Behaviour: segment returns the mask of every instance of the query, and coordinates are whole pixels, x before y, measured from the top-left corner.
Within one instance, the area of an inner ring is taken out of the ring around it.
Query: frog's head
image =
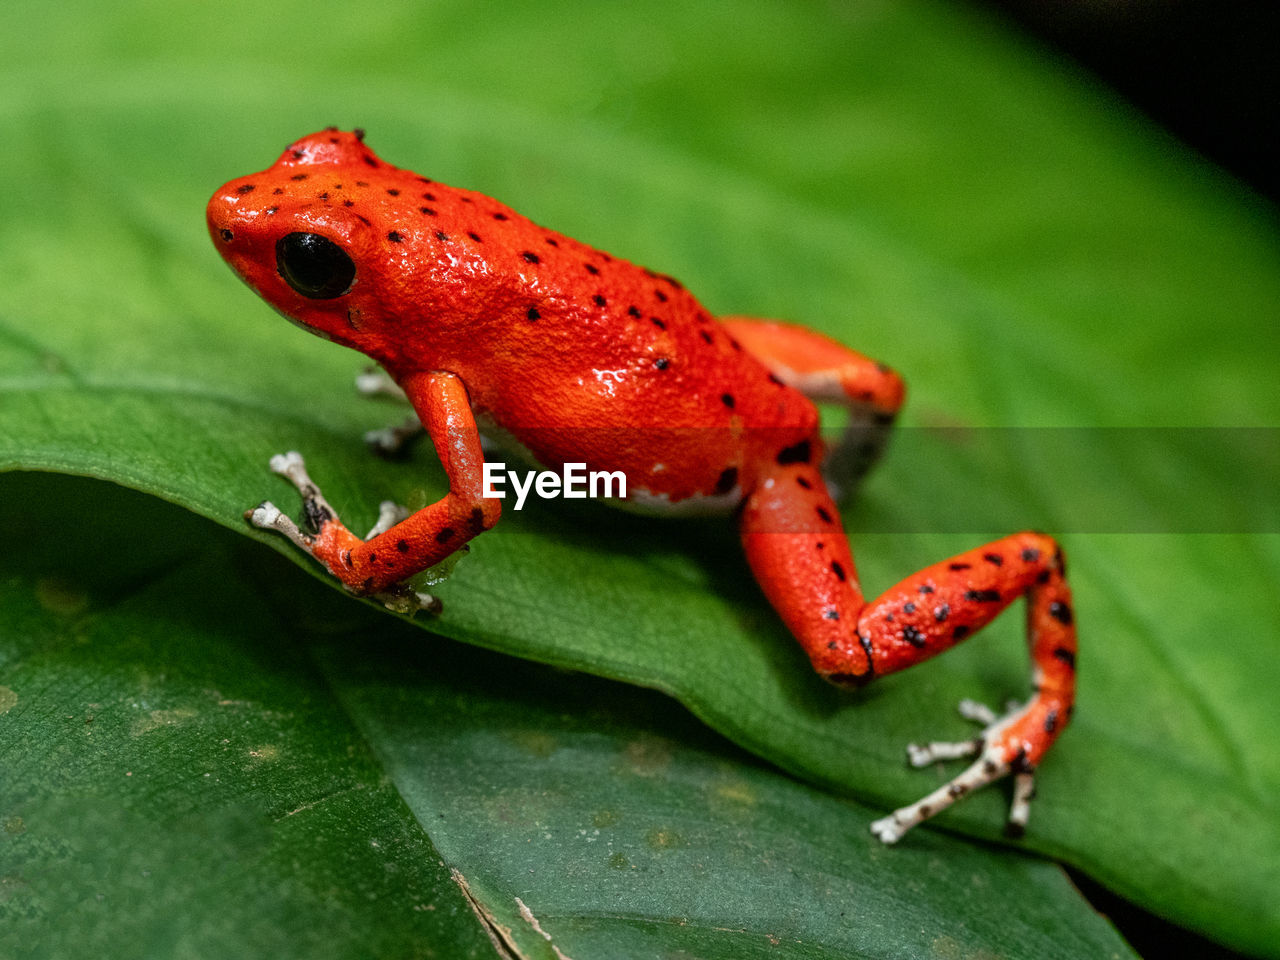
[[[382,359],[386,346],[398,340],[397,327],[409,321],[398,307],[413,300],[404,293],[412,286],[415,260],[411,239],[393,228],[404,220],[402,192],[411,196],[416,175],[382,162],[363,142],[363,131],[346,132],[331,128],[296,141],[268,170],[230,181],[217,190],[207,206],[207,224],[215,246],[234,271],[282,315],[317,334]]]

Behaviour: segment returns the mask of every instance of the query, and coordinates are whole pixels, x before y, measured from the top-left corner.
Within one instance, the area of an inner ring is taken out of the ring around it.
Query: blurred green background
[[[1026,688],[1016,614],[953,654],[848,699],[818,684],[751,584],[729,531],[717,525],[655,525],[588,508],[507,517],[442,588],[447,615],[422,627],[472,644],[659,689],[754,755],[866,807],[789,779],[693,727],[670,702],[580,681],[586,715],[615,706],[587,748],[554,705],[570,701],[557,675],[475,651],[477,669],[518,678],[485,690],[456,648],[305,581],[255,543],[148,500],[19,474],[1,486],[9,548],[0,666],[7,941],[12,956],[60,956],[68,950],[194,956],[261,945],[304,956],[328,940],[336,955],[485,956],[493,930],[525,955],[604,956],[895,955],[1018,950],[996,931],[1016,902],[1020,930],[1067,956],[1124,952],[1052,863],[1063,862],[1152,913],[1251,955],[1280,956],[1276,903],[1275,593],[1280,547],[1266,448],[1201,456],[1176,445],[1135,456],[1127,427],[1276,428],[1280,276],[1275,211],[1067,64],[969,5],[913,3],[384,3],[6,4],[0,14],[6,214],[0,224],[0,467],[88,475],[145,491],[241,533],[244,506],[289,495],[264,469],[269,454],[296,446],[354,528],[370,521],[379,498],[421,503],[441,490],[428,450],[406,467],[370,462],[359,436],[395,413],[352,397],[358,358],[284,325],[227,273],[204,236],[203,203],[220,182],[269,165],[288,142],[325,125],[362,126],[382,157],[439,180],[480,190],[586,242],[680,277],[714,312],[787,317],[831,334],[903,371],[911,385],[905,427],[1083,427],[1070,467],[1029,454],[1022,430],[990,432],[977,453],[921,430],[843,513],[873,590],[1014,524],[1066,530],[1082,633],[1080,717],[1045,767],[1024,856],[997,845],[1003,795],[974,796],[908,850],[872,847],[865,821],[938,781],[901,765],[906,740],[966,735],[950,704],[965,694],[998,702]],[[644,776],[596,778],[618,794],[595,806],[558,765],[530,763],[491,787],[482,772],[516,767],[494,742],[605,772],[620,757]],[[1108,497],[1143,516],[1133,527],[1081,528],[1074,506]],[[426,724],[466,744],[439,770],[418,755]],[[1200,504],[1244,518],[1227,530],[1189,532],[1186,504]],[[650,763],[654,740],[711,753],[686,763]],[[394,691],[399,727],[377,711],[369,689]],[[607,857],[574,837],[618,829]],[[343,813],[299,819],[329,796],[346,797]],[[416,644],[454,666],[424,677]],[[809,873],[825,830],[841,854]],[[555,831],[521,809],[570,810]],[[385,862],[364,838],[399,837]],[[663,870],[692,884],[665,900]],[[989,895],[956,896],[958,874]],[[745,820],[742,796],[770,797]]]

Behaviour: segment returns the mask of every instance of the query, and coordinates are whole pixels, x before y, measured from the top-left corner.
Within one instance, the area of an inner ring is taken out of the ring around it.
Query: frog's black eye
[[[334,242],[318,234],[295,232],[281,237],[276,244],[277,271],[296,292],[309,299],[333,299],[349,291],[355,279],[356,268],[350,257]]]

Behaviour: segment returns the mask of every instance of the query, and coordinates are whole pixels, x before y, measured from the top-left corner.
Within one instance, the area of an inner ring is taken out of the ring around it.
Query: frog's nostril
[[[230,242],[233,238],[233,232],[229,229],[223,227],[220,231],[220,236],[224,242]]]

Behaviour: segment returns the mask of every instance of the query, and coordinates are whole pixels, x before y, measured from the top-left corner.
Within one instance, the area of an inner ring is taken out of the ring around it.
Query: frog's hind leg
[[[828,485],[836,499],[849,495],[878,459],[888,439],[890,429],[903,401],[905,388],[900,376],[883,364],[873,360],[821,334],[796,325],[731,316],[721,321],[732,337],[769,369],[777,378],[817,402],[838,404],[849,409],[848,421],[838,442],[831,446],[823,467]]]
[[[839,515],[816,465],[788,462],[774,467],[756,483],[744,502],[739,521],[741,538],[749,565],[770,602],[810,658],[816,672],[833,683],[855,685],[873,677],[873,651],[854,628],[865,602],[849,543],[840,524]]]
[[[916,767],[968,755],[977,757],[970,767],[928,796],[876,822],[871,828],[882,841],[892,844],[911,828],[974,790],[1011,774],[1016,780],[1009,820],[1011,833],[1025,827],[1034,770],[1070,720],[1075,694],[1076,632],[1061,553],[1053,539],[1039,533],[1017,533],[923,569],[866,603],[837,513],[813,465],[788,463],[770,470],[747,496],[741,516],[741,536],[749,563],[766,594],[822,676],[837,684],[856,685],[929,659],[977,631],[1021,595],[1027,598],[1027,636],[1032,662],[1032,698],[1002,717],[971,705],[966,712],[987,727],[980,737],[957,744],[936,744],[910,748],[909,757]]]
[[[902,669],[942,652],[983,627],[1018,597],[1027,597],[1026,636],[1032,663],[1032,697],[999,717],[979,704],[967,703],[961,712],[985,726],[973,764],[939,790],[871,825],[874,832],[885,842],[894,842],[912,826],[928,818],[972,790],[1013,773],[1014,794],[1006,829],[1010,835],[1021,835],[1027,822],[1034,770],[1069,722],[1074,707],[1077,642],[1071,593],[1066,580],[1063,556],[1057,542],[1043,533],[1016,533],[923,569],[885,592],[862,611],[857,628],[880,651],[874,667],[879,674]],[[924,766],[951,755],[946,745],[933,744],[908,749],[912,765]]]

